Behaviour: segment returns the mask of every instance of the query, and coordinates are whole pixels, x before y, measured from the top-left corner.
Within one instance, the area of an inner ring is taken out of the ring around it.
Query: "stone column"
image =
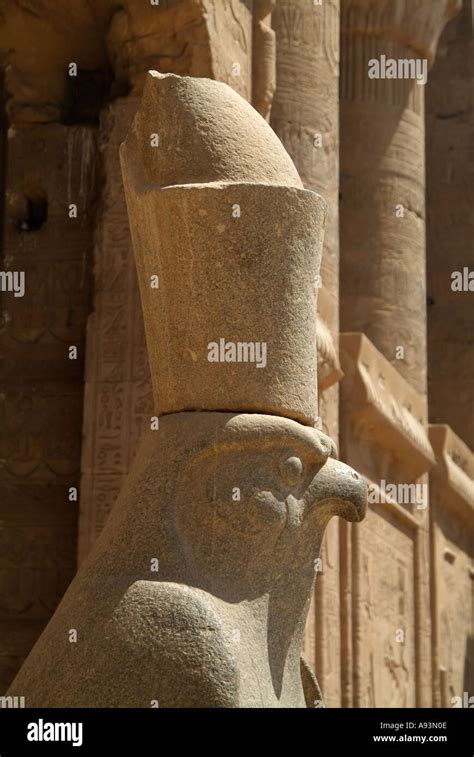
[[[275,34],[271,27],[272,11],[274,4],[274,0],[254,0],[253,7],[252,44],[252,104],[260,114],[268,120],[273,100],[276,83],[276,61]]]
[[[434,0],[428,3],[418,0],[341,0],[341,290],[345,293],[341,303],[341,330],[364,332],[382,353],[419,392],[426,393],[426,362],[425,211],[424,123],[424,81],[434,57],[438,38],[446,22],[459,8],[459,0]],[[421,78],[399,78],[407,75]]]
[[[329,0],[319,5],[301,0],[278,0],[272,18],[272,22],[276,37],[277,61],[276,88],[272,106],[270,123],[290,154],[301,176],[304,186],[315,191],[323,191],[328,199],[329,205],[322,260],[319,299],[319,312],[323,322],[318,336],[319,360],[327,362],[320,372],[321,389],[325,389],[339,379],[337,349],[339,326],[339,242],[338,223],[339,158],[338,109],[339,41],[339,0]],[[321,413],[324,430],[337,436],[337,392],[330,393],[326,390],[323,396]]]
[[[465,0],[461,14],[447,26],[441,38],[437,59],[431,72],[426,92],[427,168],[427,244],[429,408],[432,423],[448,423],[456,434],[474,450],[474,255],[472,249],[474,234],[474,164],[467,157],[472,147],[474,124],[474,110],[472,93],[473,61],[472,3]]]
[[[120,497],[87,562],[71,584],[61,606],[12,685],[10,695],[22,691],[29,706],[145,706],[157,701],[163,707],[315,707],[321,698],[317,681],[299,652],[324,528],[334,514],[355,522],[364,518],[366,485],[354,470],[334,459],[334,442],[313,426],[317,416],[316,296],[313,282],[319,271],[326,206],[319,194],[303,189],[295,167],[265,120],[224,83],[150,72],[134,123],[120,152],[142,303],[157,423],[144,439]],[[80,644],[71,645],[67,629],[75,628]],[[149,138],[158,122],[159,147]]]
[[[384,2],[369,0],[341,0],[341,292],[341,330],[362,332],[376,348],[360,343],[359,370],[371,402],[386,394],[385,403],[393,424],[401,429],[408,423],[412,449],[422,442],[423,456],[415,471],[413,451],[403,454],[384,433],[380,433],[380,447],[372,461],[368,455],[362,470],[373,482],[374,491],[389,479],[402,484],[415,482],[427,488],[426,472],[434,461],[427,436],[426,378],[427,374],[425,260],[424,89],[443,25],[458,9],[460,3],[448,0]],[[407,601],[403,600],[381,620],[377,644],[384,645],[386,664],[393,667],[395,687],[392,701],[411,701],[422,707],[431,704],[428,565],[429,555],[428,511],[415,505],[410,523],[412,543],[410,547],[413,581],[409,588],[406,567],[397,567],[400,591],[413,593],[414,618],[409,619]],[[374,679],[381,666],[363,659],[360,634],[371,615],[369,598],[360,584],[352,653],[355,661],[353,701],[356,707],[365,701],[365,678],[373,678],[371,689],[380,701],[381,685]],[[369,422],[359,430],[348,417],[343,427],[343,447],[353,463],[360,458],[369,438],[376,432]],[[373,583],[372,593],[381,583],[358,545],[358,534],[352,534],[352,554],[358,566],[359,581]],[[406,660],[409,645],[396,641],[397,628],[413,634],[415,680],[411,679]],[[402,529],[394,522],[386,535],[395,550],[402,540]],[[348,377],[341,388],[347,415],[353,396],[352,381]],[[360,336],[346,334],[346,369],[353,365],[351,352]],[[371,531],[374,535],[385,527],[377,512],[373,513]],[[397,381],[395,372],[389,382],[384,357],[407,383]],[[389,704],[393,695],[387,690],[382,695]],[[398,505],[404,499],[397,493]]]
[[[306,188],[322,192],[328,200],[328,215],[325,232],[319,294],[318,348],[321,428],[337,441],[338,433],[338,381],[340,377],[338,351],[339,327],[339,230],[338,207],[339,179],[339,0],[326,0],[320,5],[304,0],[278,0],[271,20],[276,35],[277,63],[276,88],[272,106],[270,122],[293,159]],[[339,543],[337,522],[333,522],[328,529],[322,553],[321,572],[318,581],[315,605],[310,612],[304,652],[317,668],[325,700],[332,707],[340,704],[339,640],[333,629],[339,627]]]

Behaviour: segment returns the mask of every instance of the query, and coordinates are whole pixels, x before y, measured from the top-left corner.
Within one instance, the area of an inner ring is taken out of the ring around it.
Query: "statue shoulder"
[[[160,707],[235,707],[237,695],[237,672],[231,634],[227,626],[223,607],[221,612],[215,599],[202,590],[181,584],[169,582],[137,581],[125,593],[114,614],[115,622],[128,626],[127,636],[136,640],[136,652],[140,654],[140,648],[146,649],[152,663],[145,666],[146,676],[152,681]]]

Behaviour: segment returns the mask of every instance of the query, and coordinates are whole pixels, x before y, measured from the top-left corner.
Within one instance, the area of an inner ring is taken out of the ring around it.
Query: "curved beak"
[[[360,522],[365,517],[367,506],[367,487],[363,478],[351,467],[332,458],[328,458],[316,475],[308,488],[307,492],[309,507],[311,511],[322,506],[332,515],[337,515],[349,521]]]

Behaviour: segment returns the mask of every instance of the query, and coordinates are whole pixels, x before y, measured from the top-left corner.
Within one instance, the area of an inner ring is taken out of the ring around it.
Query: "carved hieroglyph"
[[[102,529],[131,465],[144,430],[148,427],[153,408],[150,377],[136,272],[133,256],[118,156],[119,145],[125,137],[136,110],[138,98],[119,98],[103,113],[99,133],[105,182],[102,190],[96,225],[94,273],[95,282],[94,309],[88,319],[84,401],[84,417],[81,470],[78,563],[82,563]]]
[[[354,581],[359,603],[357,610],[359,632],[356,636],[354,665],[355,671],[355,707],[416,707],[416,653],[413,573],[415,569],[415,542],[413,530],[401,526],[390,512],[390,507],[371,507],[368,514],[367,524],[370,535],[370,545],[356,546],[354,553]]]
[[[158,425],[145,436],[120,498],[89,558],[72,583],[60,607],[12,685],[10,695],[21,691],[29,705],[72,706],[211,706],[300,707],[321,705],[321,696],[315,678],[299,655],[321,541],[326,525],[334,514],[356,522],[365,515],[366,485],[354,470],[335,460],[332,440],[309,425],[317,413],[314,346],[316,293],[308,297],[306,277],[312,282],[320,263],[325,204],[317,194],[301,188],[295,168],[265,121],[223,83],[152,73],[147,81],[141,106],[121,154],[150,357],[155,409],[160,416]],[[267,344],[265,366],[249,358],[241,362],[229,344]],[[209,343],[225,338],[227,345],[218,362],[210,361]],[[150,125],[159,122],[160,152],[151,153]],[[201,127],[216,110],[222,114],[209,129]],[[76,629],[77,635],[72,643],[65,629]],[[298,363],[303,376],[294,374],[292,362]],[[182,245],[172,244],[171,228]],[[159,288],[150,280],[158,274]],[[233,126],[224,117],[230,110]],[[254,412],[241,412],[247,403]]]

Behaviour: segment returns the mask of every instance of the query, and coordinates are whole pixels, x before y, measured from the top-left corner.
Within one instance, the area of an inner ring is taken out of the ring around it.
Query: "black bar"
[[[242,749],[242,756],[261,748],[263,755],[268,755],[273,743],[289,755],[307,753],[309,757],[332,754],[379,755],[448,755],[452,757],[470,757],[474,754],[473,719],[471,709],[338,709],[276,710],[212,709],[179,710],[155,709],[0,709],[0,757],[17,757],[21,755],[134,755],[141,757],[176,754],[181,755],[186,748],[205,753],[235,754],[237,749]],[[50,735],[71,740],[48,741]],[[43,737],[42,741],[27,740],[31,737]]]

